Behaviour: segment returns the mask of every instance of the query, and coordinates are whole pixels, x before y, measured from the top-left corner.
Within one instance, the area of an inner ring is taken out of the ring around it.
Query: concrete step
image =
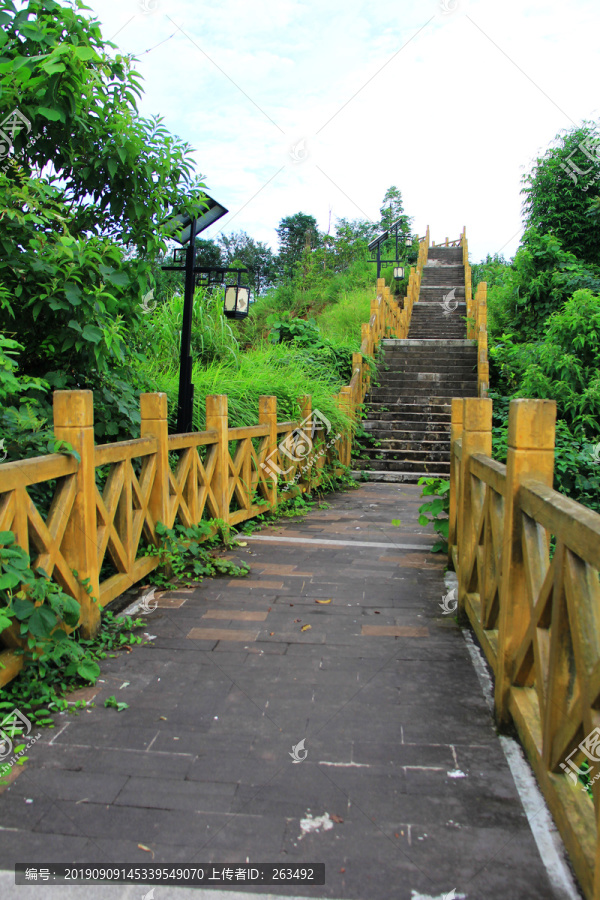
[[[411,440],[387,439],[378,441],[378,446],[372,446],[362,447],[358,456],[362,457],[366,456],[372,459],[376,458],[397,459],[400,453],[403,458],[413,453],[425,459],[450,459],[450,439],[447,435],[441,439],[425,440]]]
[[[458,348],[463,347],[476,348],[476,342],[472,340],[462,339],[457,339],[450,342],[443,339],[414,339],[408,338],[404,339],[392,338],[381,340],[382,347],[387,351],[387,348],[400,348],[412,346],[431,347],[445,347],[449,348],[450,346]]]
[[[453,262],[453,264],[462,264],[463,258],[463,251],[462,247],[431,246],[428,251],[428,255],[427,259],[428,263],[434,260],[438,260],[442,262]]]
[[[449,473],[432,471],[426,472],[400,472],[378,471],[354,469],[351,473],[354,478],[360,482],[363,481],[379,483],[394,483],[417,484],[421,477],[431,477],[449,479]]]
[[[402,419],[396,421],[389,420],[368,419],[361,422],[362,428],[374,437],[383,440],[387,439],[410,440],[447,440],[450,433],[450,423],[436,422],[407,422]]]
[[[408,378],[405,382],[389,387],[383,386],[375,388],[370,392],[369,400],[376,402],[381,402],[385,403],[387,399],[393,398],[398,401],[404,393],[407,400],[412,396],[423,396],[427,397],[436,396],[474,396],[473,391],[477,386],[477,377],[470,380],[456,381],[431,381],[427,383],[423,381],[414,382]]]
[[[449,403],[447,412],[418,410],[414,412],[401,409],[401,403],[389,405],[383,404],[368,404],[366,409],[367,417],[363,422],[378,423],[379,427],[386,428],[388,424],[392,427],[398,427],[398,424],[412,427],[415,423],[422,423],[426,425],[440,426],[450,424],[451,418],[450,405]]]
[[[373,460],[369,459],[365,460],[357,459],[352,459],[352,465],[359,469],[371,471],[381,471],[413,473],[418,473],[430,475],[434,472],[442,477],[444,476],[448,477],[450,472],[450,461],[415,459],[411,460],[404,459],[392,460]]]

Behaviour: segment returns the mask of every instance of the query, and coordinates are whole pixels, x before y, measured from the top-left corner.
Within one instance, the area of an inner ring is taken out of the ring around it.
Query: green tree
[[[508,277],[510,272],[511,262],[506,260],[502,255],[496,254],[491,255],[487,254],[486,259],[478,263],[473,263],[471,267],[472,281],[473,292],[480,282],[486,282],[488,290],[493,286],[504,283]]]
[[[277,276],[277,267],[273,251],[265,243],[255,240],[243,231],[227,235],[222,234],[216,239],[224,255],[225,265],[231,267],[236,259],[243,267],[248,269],[249,277],[248,281],[255,295],[258,296],[274,283]]]
[[[393,184],[385,193],[380,211],[381,218],[378,232],[388,231],[394,223],[398,222],[398,253],[401,260],[403,257],[407,239],[411,236],[411,225],[412,219],[405,214],[401,191]],[[396,258],[396,238],[394,229],[393,236],[391,231],[389,240],[382,246],[381,258]]]
[[[600,291],[600,274],[592,267],[588,266],[564,249],[556,236],[551,234],[542,234],[533,227],[526,231],[512,264],[499,284],[488,290],[489,326],[492,335],[498,337],[504,331],[514,334],[517,340],[535,340],[542,331],[546,321],[552,313],[559,311],[576,290],[589,289],[596,293]]]
[[[380,211],[381,218],[380,223],[380,229],[383,231],[389,229],[393,223],[400,220],[399,234],[402,233],[404,240],[410,235],[410,231],[412,219],[405,214],[401,191],[396,186],[392,185],[385,193]]]
[[[313,216],[299,212],[292,216],[282,218],[276,230],[279,242],[278,257],[280,272],[285,278],[291,278],[296,268],[301,261],[306,248],[314,249],[320,245],[321,240],[316,220]]]
[[[19,361],[20,377],[42,378],[41,387],[93,387],[96,393],[97,435],[126,434],[137,417],[137,361],[128,348],[128,340],[144,312],[142,301],[153,287],[152,265],[157,255],[166,250],[173,212],[199,212],[203,207],[202,181],[195,175],[191,147],[169,133],[158,118],[141,118],[136,107],[142,89],[131,59],[109,52],[116,47],[102,38],[98,21],[84,16],[81,1],[69,8],[51,0],[28,0],[20,9],[7,0],[0,12],[2,59],[0,70],[0,117],[3,130],[12,137],[12,153],[0,176],[0,205],[3,210],[0,262],[0,286],[4,300],[0,305],[0,329],[10,338],[16,334],[23,348]]]
[[[597,152],[600,146],[600,131],[595,123],[585,122],[580,126],[555,136],[555,146],[549,147],[543,155],[537,159],[529,173],[524,176],[521,192],[524,196],[523,213],[526,225],[546,234],[554,234],[560,241],[564,249],[588,263],[600,264],[600,160]]]

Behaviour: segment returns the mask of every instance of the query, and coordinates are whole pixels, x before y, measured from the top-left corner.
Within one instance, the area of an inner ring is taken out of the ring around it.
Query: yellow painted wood
[[[97,632],[100,622],[99,606],[90,598],[99,599],[100,594],[98,557],[97,552],[95,468],[95,453],[93,423],[93,396],[91,391],[55,391],[53,397],[54,431],[57,439],[69,442],[81,458],[75,477],[76,483],[75,496],[62,541],[62,554],[70,568],[76,570],[80,580],[89,580],[91,597],[80,584],[76,597],[81,605],[80,621],[81,631],[84,637],[92,637]]]
[[[277,424],[277,397],[271,396],[261,396],[259,399],[259,423],[267,427],[267,441],[265,451],[265,459],[260,461],[266,464],[266,459],[277,453],[277,439],[278,435]],[[267,495],[265,499],[269,500],[271,508],[277,506],[277,495],[278,485],[277,478],[268,476],[267,479]]]
[[[521,481],[535,473],[536,480],[551,486],[553,477],[556,403],[548,400],[515,400],[510,403],[506,473],[502,577],[500,591],[500,653],[495,688],[496,714],[499,722],[506,722],[508,715],[508,704],[514,655],[526,632],[530,611],[528,604],[522,546],[522,524],[518,501]]]
[[[215,445],[216,456],[211,487],[216,503],[218,515],[225,523],[229,523],[229,461],[228,430],[228,405],[226,395],[208,395],[206,399],[206,428],[217,433]]]
[[[473,567],[476,538],[476,514],[474,485],[470,472],[470,459],[473,453],[491,454],[492,440],[491,432],[492,414],[492,404],[490,400],[474,398],[463,398],[463,411],[462,456],[460,464],[460,493],[458,499],[458,524],[457,528],[458,540],[459,574],[458,609],[463,612],[466,593],[470,590],[469,577]]]

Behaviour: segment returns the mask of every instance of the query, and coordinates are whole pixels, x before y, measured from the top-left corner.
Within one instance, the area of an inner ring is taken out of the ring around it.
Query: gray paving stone
[[[246,588],[206,579],[180,608],[162,608],[144,624],[155,640],[105,662],[95,708],[76,717],[61,716],[30,753],[30,762],[10,788],[0,794],[0,863],[10,867],[15,861],[138,862],[326,862],[327,885],[302,890],[302,896],[340,900],[413,900],[415,892],[438,898],[455,887],[471,900],[551,900],[550,887],[459,629],[438,610],[444,590],[441,560],[413,567],[421,551],[299,543],[287,545],[257,541],[233,554],[255,565],[251,581],[282,582],[282,589]],[[371,483],[352,493],[332,496],[332,509],[313,510],[307,520],[284,522],[269,532],[330,539],[359,540],[429,543],[432,537],[417,525],[420,488]],[[193,641],[185,636],[196,627],[242,628],[239,619],[204,620],[206,610],[256,610],[266,613],[257,642]],[[362,635],[362,624],[429,628],[424,638]],[[343,818],[329,830],[303,834],[301,819],[326,813]],[[268,565],[292,565],[308,576],[270,574]],[[111,693],[130,705],[122,714],[102,706]],[[307,756],[295,764],[290,754],[302,739]],[[280,889],[279,896],[298,896],[300,889]],[[400,532],[388,523],[399,516],[404,524]]]

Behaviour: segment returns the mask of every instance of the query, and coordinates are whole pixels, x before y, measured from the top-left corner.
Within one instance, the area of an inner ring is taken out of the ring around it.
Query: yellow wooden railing
[[[282,448],[313,414],[310,395],[299,399],[302,421],[277,422],[277,398],[268,396],[260,398],[257,425],[229,428],[226,396],[217,395],[206,397],[206,430],[187,434],[168,435],[166,393],[144,394],[140,397],[141,425],[140,438],[96,447],[94,440],[93,397],[91,391],[58,391],[54,393],[54,431],[57,439],[69,442],[80,458],[58,454],[0,464],[0,531],[14,531],[16,542],[30,554],[33,567],[40,567],[81,603],[81,632],[87,637],[97,630],[101,608],[157,567],[157,558],[140,555],[143,538],[157,545],[156,522],[172,527],[176,521],[189,526],[208,516],[234,526],[275,506],[282,495],[291,497],[321,483],[325,464],[350,466],[353,428],[370,383],[368,357],[372,357],[382,337],[406,337],[413,304],[418,301],[421,272],[427,257],[429,231],[420,243],[417,267],[411,270],[407,295],[402,310],[380,278],[368,322],[362,326],[361,352],[353,354],[353,374],[349,385],[341,389],[336,399],[349,425],[336,436],[323,435],[300,460],[289,459]],[[22,655],[14,652],[23,645],[14,626],[0,634],[0,686],[11,680],[22,667]],[[45,520],[28,493],[27,487],[55,481],[50,508]],[[101,492],[96,485],[98,469],[105,484]],[[114,571],[104,577],[108,562]],[[84,580],[91,589],[91,596],[82,585]]]
[[[484,398],[460,398],[452,401],[449,562],[458,575],[458,614],[468,617],[495,675],[495,713],[499,725],[514,724],[563,839],[587,900],[600,900],[600,780],[600,718],[600,515],[552,490],[556,407],[553,400],[513,400],[510,405],[507,464],[492,460],[492,401]],[[584,760],[591,768],[593,802],[576,775]]]
[[[420,241],[416,267],[411,267],[406,295],[401,307],[392,295],[383,278],[377,279],[377,295],[371,302],[371,309],[369,322],[362,325],[360,353],[353,353],[353,375],[349,386],[342,389],[340,396],[344,399],[345,406],[352,419],[356,419],[360,407],[369,388],[370,382],[368,366],[364,357],[373,357],[379,342],[384,338],[398,338],[403,339],[408,336],[413,305],[418,302],[423,268],[427,261],[429,242],[429,226],[425,235]]]
[[[260,398],[257,425],[238,428],[228,427],[227,396],[217,395],[206,397],[206,431],[168,435],[166,393],[140,395],[141,425],[139,439],[94,446],[92,391],[55,391],[54,396],[54,429],[57,439],[69,442],[82,461],[59,454],[0,464],[0,531],[14,531],[16,542],[30,554],[33,567],[40,567],[81,604],[80,627],[87,637],[97,629],[101,608],[157,567],[157,558],[139,555],[143,537],[157,545],[156,524],[160,522],[170,527],[177,521],[188,527],[206,516],[234,526],[274,506],[283,492],[289,498],[320,483],[326,461],[350,464],[348,436],[323,434],[301,458],[287,457],[283,448],[299,428],[310,444],[312,428],[298,421],[277,422],[277,398],[268,396]],[[22,666],[22,656],[13,652],[22,645],[13,627],[0,635],[5,649],[0,655],[0,685],[7,683]],[[56,480],[49,513],[44,520],[26,488]],[[303,421],[313,422],[310,396],[300,398]],[[105,477],[103,491],[97,488],[97,470]],[[115,571],[103,577],[102,570],[109,561]],[[88,581],[91,597],[80,582]]]
[[[487,329],[487,283],[483,282],[478,285],[474,298],[472,292],[472,275],[468,257],[468,245],[465,226],[459,242],[452,244],[461,246],[463,251],[463,262],[465,273],[465,291],[467,322],[467,339],[477,341],[478,349],[477,357],[478,389],[478,396],[483,398],[487,397],[489,386],[488,340]]]

